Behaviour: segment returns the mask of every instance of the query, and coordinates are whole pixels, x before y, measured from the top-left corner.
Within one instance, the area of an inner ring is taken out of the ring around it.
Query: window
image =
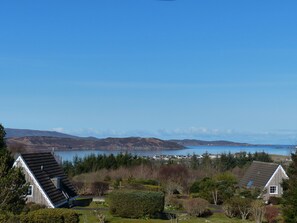
[[[252,180],[250,180],[247,185],[247,188],[251,188],[253,184],[254,181]]]
[[[277,194],[278,192],[278,187],[274,185],[272,186],[270,186],[269,189],[269,193],[272,194]]]
[[[32,197],[33,195],[33,185],[31,185],[28,187],[27,196],[28,197]]]

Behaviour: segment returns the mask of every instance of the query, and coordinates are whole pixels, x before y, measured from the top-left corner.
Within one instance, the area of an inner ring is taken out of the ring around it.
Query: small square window
[[[33,195],[33,185],[29,185],[28,189],[27,194],[28,197],[32,197]]]
[[[277,194],[278,193],[277,188],[277,186],[270,186],[269,189],[269,193],[272,194]]]

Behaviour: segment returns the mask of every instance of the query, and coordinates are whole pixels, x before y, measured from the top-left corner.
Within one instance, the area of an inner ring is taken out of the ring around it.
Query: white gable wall
[[[50,200],[37,181],[34,177],[32,173],[27,166],[21,157],[21,156],[15,161],[14,166],[19,167],[21,167],[25,176],[26,182],[27,182],[31,185],[33,185],[33,196],[27,197],[27,203],[30,202],[32,202],[44,205],[49,208],[54,208],[54,206]]]
[[[283,193],[283,189],[281,185],[283,181],[283,179],[288,179],[288,177],[281,165],[279,165],[279,166],[270,179],[265,186],[263,195],[263,199],[266,201],[270,198],[268,197],[281,197]],[[270,194],[270,186],[275,186],[277,187],[277,191],[276,194]]]

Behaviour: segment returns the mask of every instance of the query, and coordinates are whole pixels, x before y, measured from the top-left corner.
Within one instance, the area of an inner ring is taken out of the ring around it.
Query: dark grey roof
[[[240,180],[239,185],[241,187],[249,187],[247,188],[254,187],[263,188],[267,183],[274,173],[278,167],[279,165],[274,163],[270,163],[255,161],[253,161],[253,162],[246,172],[243,178]]]
[[[52,203],[56,206],[62,203],[67,201],[67,199],[63,193],[63,192],[67,194],[69,198],[77,196],[77,194],[73,186],[67,177],[64,173],[62,168],[57,162],[54,157],[51,153],[29,153],[27,154],[21,154],[21,156],[28,167],[31,171],[35,178],[48,196]],[[57,189],[51,179],[56,177],[59,177],[61,180],[61,189]]]

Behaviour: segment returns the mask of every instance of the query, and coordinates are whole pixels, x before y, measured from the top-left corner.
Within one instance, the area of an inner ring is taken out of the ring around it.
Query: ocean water
[[[191,155],[195,154],[197,155],[201,155],[205,153],[213,154],[232,153],[236,153],[244,151],[248,153],[265,152],[270,154],[283,155],[290,155],[294,150],[295,146],[189,146],[186,149],[172,150],[144,151],[129,151],[129,153],[140,156],[147,156],[152,157],[156,155]],[[61,157],[63,161],[72,161],[75,156],[81,157],[82,158],[89,155],[94,154],[96,155],[101,154],[107,154],[105,155],[114,154],[124,153],[127,151],[97,150],[73,150],[71,151],[56,151],[55,153]]]

